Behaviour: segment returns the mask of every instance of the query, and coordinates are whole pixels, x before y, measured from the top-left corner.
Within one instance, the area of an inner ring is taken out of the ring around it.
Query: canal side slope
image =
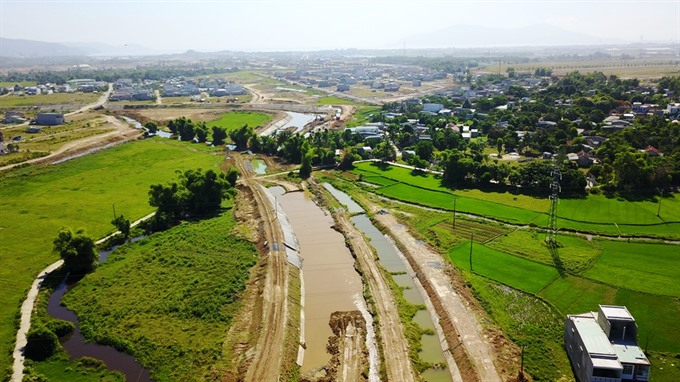
[[[373,217],[383,226],[401,247],[405,249],[404,254],[413,268],[417,273],[419,279],[436,305],[439,305],[439,312],[441,321],[449,321],[458,334],[458,338],[454,339],[447,335],[449,346],[465,379],[466,374],[480,381],[489,382],[500,382],[501,378],[494,364],[494,354],[485,337],[475,312],[471,311],[453,287],[440,256],[432,251],[423,243],[412,236],[405,225],[400,224],[391,214],[377,214]],[[461,356],[469,358],[471,368],[466,371],[459,361]],[[459,342],[463,345],[466,354],[456,354]],[[371,210],[377,210],[377,206],[373,205]]]

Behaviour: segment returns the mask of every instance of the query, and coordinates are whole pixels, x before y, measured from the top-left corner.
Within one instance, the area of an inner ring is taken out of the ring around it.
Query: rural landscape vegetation
[[[298,53],[188,53],[148,58],[29,57],[8,59],[0,67],[0,108],[5,118],[0,126],[0,376],[8,381],[572,381],[576,378],[564,345],[566,315],[597,311],[599,305],[625,306],[635,319],[638,343],[651,364],[649,381],[680,381],[680,59],[666,46],[623,45],[612,51],[600,46],[565,48],[561,55],[550,49],[468,50],[458,56],[442,51],[325,51]]]

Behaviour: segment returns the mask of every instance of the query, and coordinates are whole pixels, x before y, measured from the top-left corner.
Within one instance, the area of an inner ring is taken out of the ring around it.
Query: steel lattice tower
[[[558,162],[555,160],[554,165],[552,172],[552,181],[550,186],[551,190],[550,200],[551,200],[549,215],[549,234],[547,239],[548,243],[554,245],[556,244],[557,218],[556,213],[558,201],[558,195],[561,190],[560,183],[562,176],[560,171]]]

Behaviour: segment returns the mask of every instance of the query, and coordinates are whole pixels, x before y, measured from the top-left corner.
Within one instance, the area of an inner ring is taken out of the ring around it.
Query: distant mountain
[[[122,46],[118,46],[102,43],[63,43],[65,45],[86,51],[88,56],[133,56],[156,55],[167,53],[154,50],[135,44],[126,44]]]
[[[14,39],[0,38],[0,56],[7,57],[43,57],[66,56],[82,56],[87,54],[84,50],[74,47],[68,46],[64,44],[38,41],[19,39]]]
[[[503,28],[466,25],[457,25],[433,32],[418,34],[407,37],[400,42],[395,42],[395,47],[405,43],[407,48],[439,48],[458,47],[462,48],[477,47],[546,46],[617,44],[625,43],[625,41],[606,38],[601,38],[578,32],[570,31],[546,24],[539,24],[530,26],[515,28]]]

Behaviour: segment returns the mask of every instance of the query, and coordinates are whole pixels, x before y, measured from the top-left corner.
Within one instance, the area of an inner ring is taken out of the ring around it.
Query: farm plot
[[[610,241],[599,241],[603,252],[595,261],[592,267],[582,274],[583,276],[612,285],[649,293],[680,297],[680,251],[680,247],[673,245],[641,243],[633,243]]]
[[[472,253],[472,271],[488,278],[529,293],[535,294],[559,276],[555,268],[542,264],[504,253],[481,244],[474,243]],[[470,244],[466,243],[453,248],[449,252],[449,257],[456,266],[470,272]]]
[[[545,240],[546,234],[531,230],[517,230],[509,234],[499,237],[491,242],[487,243],[488,246],[504,252],[524,257],[528,259],[550,265],[554,265],[554,260],[548,248],[545,244]],[[557,235],[556,239],[561,246],[557,249],[557,253],[566,270],[570,272],[577,272],[585,268],[590,262],[599,253],[598,248],[595,244],[579,237],[566,235]]]

